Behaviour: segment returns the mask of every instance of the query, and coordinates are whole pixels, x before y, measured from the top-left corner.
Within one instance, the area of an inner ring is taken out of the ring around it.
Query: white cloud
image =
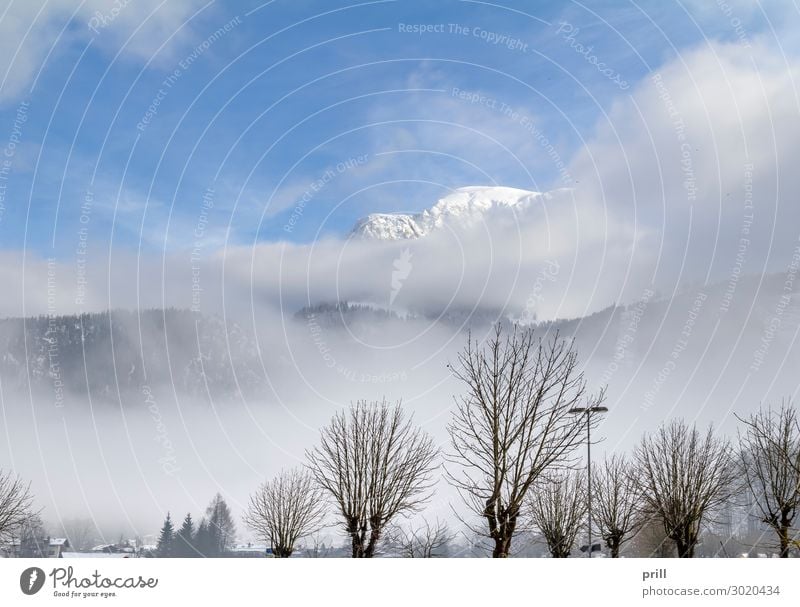
[[[795,58],[784,58],[773,49],[757,44],[748,49],[736,44],[715,44],[686,54],[639,84],[632,98],[619,101],[610,112],[610,121],[600,124],[596,135],[572,162],[570,169],[582,185],[579,195],[594,201],[622,220],[660,233],[660,238],[648,244],[659,251],[659,279],[667,283],[676,281],[685,255],[688,260],[682,279],[724,279],[733,266],[741,239],[747,239],[746,270],[786,267],[786,246],[797,240],[800,209],[793,200],[800,183],[794,160],[800,152],[800,100],[797,89],[798,64]],[[753,207],[752,226],[749,222],[746,203],[751,196]]]
[[[539,267],[549,260],[558,260],[562,273],[542,310],[545,315],[573,316],[640,296],[648,285],[666,293],[695,281],[725,281],[739,273],[784,270],[800,233],[800,209],[793,199],[800,186],[800,174],[793,165],[800,152],[800,95],[797,90],[798,62],[755,40],[750,49],[739,44],[712,44],[685,53],[636,86],[631,96],[621,97],[566,169],[577,184],[572,196],[558,196],[540,213],[521,218],[519,227],[497,225],[486,233],[446,233],[411,245],[415,267],[398,300],[421,308],[524,305]],[[262,244],[254,249],[228,251],[233,275],[248,283],[252,261],[255,290],[264,300],[280,290],[285,300],[378,300],[399,250],[393,245],[374,247],[330,241],[306,246]],[[421,116],[449,114],[454,122],[475,130],[443,129],[424,123],[394,130],[392,137],[376,137],[375,149],[422,149],[458,155],[458,159],[473,162],[490,176],[501,173],[500,163],[509,162],[493,147],[476,145],[485,133],[526,159],[536,156],[536,142],[504,116],[493,115],[485,105],[456,103],[452,97],[432,96],[416,113]],[[416,159],[390,168],[390,174],[411,179],[428,177],[435,165]],[[392,117],[392,109],[384,106],[374,117]],[[431,200],[411,203],[418,208],[430,206]]]
[[[279,303],[290,314],[307,303],[343,301],[368,302],[388,308],[391,302],[391,282],[395,261],[408,252],[412,258],[411,267],[392,308],[426,313],[457,312],[479,308],[522,313],[532,296],[536,296],[536,314],[540,317],[578,316],[620,298],[625,268],[630,261],[632,244],[637,237],[627,226],[615,223],[589,207],[576,214],[576,201],[568,190],[555,193],[545,204],[514,216],[510,213],[499,214],[473,227],[448,226],[419,240],[390,242],[325,240],[309,245],[274,243],[227,250],[225,258],[227,285],[251,286],[258,303]],[[537,287],[537,277],[545,268],[558,265],[557,275]]]
[[[557,193],[544,207],[510,221],[498,219],[485,229],[443,230],[437,235],[413,243],[368,243],[326,239],[310,245],[263,243],[252,247],[232,246],[222,232],[202,252],[204,301],[210,311],[219,310],[224,290],[218,278],[225,272],[224,299],[248,309],[253,295],[259,305],[279,306],[289,315],[308,302],[347,300],[389,304],[393,263],[407,246],[413,256],[413,267],[394,303],[401,308],[433,311],[482,307],[523,311],[537,286],[538,273],[551,262],[559,263],[558,280],[548,280],[536,309],[539,317],[580,316],[615,302],[635,300],[650,285],[665,293],[694,281],[726,281],[735,272],[785,269],[799,234],[800,210],[793,197],[800,187],[800,176],[793,163],[800,153],[800,120],[795,82],[799,67],[765,46],[715,45],[691,52],[666,65],[618,102],[567,168],[577,183],[575,191]],[[149,301],[188,306],[191,301],[190,255],[172,242],[163,274],[158,263],[148,265],[146,288],[166,291],[148,294]],[[500,120],[485,117],[485,107],[466,106],[439,98],[458,122],[491,134],[512,150],[527,150],[533,143]],[[416,126],[373,149],[389,149],[404,136],[410,137],[408,144],[448,153],[469,143],[459,132],[451,137]],[[363,174],[342,175],[335,183],[338,193],[401,175],[410,165],[388,166],[389,175],[367,164]],[[500,162],[490,149],[482,151],[484,165],[493,169]],[[410,201],[416,209],[431,206],[436,199]],[[747,243],[740,268],[737,256],[743,237]],[[213,242],[230,245],[222,252],[213,250]],[[752,193],[752,222],[745,204]],[[480,162],[481,150],[473,145],[470,152]]]
[[[72,46],[78,42],[85,43],[94,38],[96,46],[113,55],[124,46],[122,56],[147,61],[172,36],[171,44],[177,44],[193,38],[194,31],[189,19],[207,2],[203,0],[187,0],[180,2],[166,2],[162,0],[111,1],[105,0],[52,0],[43,4],[26,0],[7,0],[0,9],[0,103],[7,104],[25,95],[48,55],[58,45]],[[170,44],[162,54],[162,59],[170,56]]]

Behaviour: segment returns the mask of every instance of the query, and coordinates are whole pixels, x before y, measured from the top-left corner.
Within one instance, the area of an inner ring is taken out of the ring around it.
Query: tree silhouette
[[[612,558],[618,558],[623,544],[632,538],[646,521],[641,511],[641,495],[639,486],[631,466],[624,456],[612,455],[592,471],[594,495],[593,517],[599,528],[600,534],[610,551]]]
[[[391,407],[386,401],[369,403],[360,401],[350,407],[349,411],[337,413],[328,426],[322,429],[320,446],[307,453],[310,468],[316,480],[333,498],[350,539],[353,558],[368,558],[374,555],[383,531],[395,516],[416,511],[428,499],[432,485],[431,478],[438,452],[429,436],[406,418],[400,404]]]
[[[22,525],[34,515],[33,508],[33,497],[30,491],[30,485],[23,482],[18,476],[0,469],[0,541],[19,531]]]
[[[800,427],[796,409],[789,403],[785,403],[777,410],[769,409],[760,411],[741,421],[745,424],[745,431],[739,435],[739,466],[746,486],[763,521],[773,529],[778,537],[780,556],[787,559],[794,538],[793,527],[800,505]]]
[[[472,528],[493,540],[493,558],[503,558],[508,556],[527,492],[548,468],[567,459],[582,440],[585,425],[582,417],[570,413],[575,406],[598,406],[604,397],[587,398],[583,375],[578,369],[577,354],[572,345],[555,335],[550,340],[534,339],[534,330],[515,327],[510,334],[504,334],[499,323],[483,347],[470,338],[452,374],[465,385],[466,393],[456,399],[457,406],[449,426],[452,448],[446,460],[457,468],[447,471],[448,480],[455,486],[469,508],[486,522],[482,530]]]
[[[187,558],[197,556],[197,552],[194,545],[195,537],[195,530],[193,520],[189,512],[184,519],[181,527],[175,535],[174,540],[174,548],[175,556]]]
[[[584,475],[573,470],[553,472],[537,482],[531,492],[529,499],[532,522],[544,537],[553,558],[568,558],[587,513],[586,484]]]
[[[250,498],[250,503],[244,518],[245,523],[269,544],[275,556],[281,558],[291,557],[296,540],[314,533],[320,528],[324,512],[324,497],[322,489],[315,485],[313,477],[308,473],[298,469],[281,472],[278,476],[263,484]]]
[[[736,474],[728,441],[714,435],[712,427],[703,436],[695,426],[690,427],[682,420],[676,420],[664,425],[654,435],[645,435],[636,450],[637,476],[647,513],[661,521],[668,537],[675,541],[679,558],[693,558],[703,521],[726,502],[732,493]]]
[[[221,556],[231,548],[234,544],[236,535],[235,526],[229,507],[220,493],[216,493],[206,510],[206,514],[209,552],[206,556]]]
[[[158,557],[164,558],[174,556],[174,527],[171,518],[169,511],[162,526],[157,544],[156,552]]]

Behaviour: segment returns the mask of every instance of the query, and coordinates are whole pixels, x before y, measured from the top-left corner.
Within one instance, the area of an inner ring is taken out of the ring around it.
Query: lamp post
[[[587,443],[587,489],[588,511],[588,557],[593,558],[592,543],[592,488],[591,465],[591,435],[590,437],[591,428],[590,419],[592,414],[597,413],[604,413],[608,411],[608,408],[604,406],[592,406],[588,407],[576,407],[569,410],[570,413],[577,414],[586,415]]]

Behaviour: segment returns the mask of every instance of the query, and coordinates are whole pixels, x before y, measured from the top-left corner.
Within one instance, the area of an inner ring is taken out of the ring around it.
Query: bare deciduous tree
[[[11,472],[0,469],[0,540],[4,540],[19,530],[24,523],[34,515],[33,508],[33,497],[28,483],[24,483],[19,477]]]
[[[317,482],[331,494],[339,510],[346,531],[351,540],[353,558],[368,558],[373,556],[385,528],[396,515],[416,511],[429,498],[432,487],[431,476],[436,467],[435,462],[438,452],[429,436],[406,418],[400,403],[390,406],[386,401],[369,403],[360,400],[346,412],[339,412],[322,431],[320,445],[308,453],[309,466]]]
[[[398,551],[403,558],[433,558],[446,556],[447,548],[454,537],[446,523],[438,519],[433,523],[424,518],[419,526],[410,526],[406,529],[398,525],[391,528],[388,534],[387,543]]]
[[[205,556],[223,556],[235,543],[236,534],[235,525],[230,509],[222,495],[218,492],[206,508],[207,532],[207,543]]]
[[[532,490],[529,499],[531,520],[547,542],[548,548],[553,558],[568,558],[579,533],[584,524],[587,511],[587,501],[585,477],[573,469],[554,473],[538,481]]]
[[[49,549],[49,535],[47,534],[40,516],[39,512],[33,512],[28,515],[18,529],[18,535],[17,539],[19,543],[16,556],[23,558],[47,558]]]
[[[716,437],[710,427],[704,436],[694,426],[690,427],[682,420],[675,420],[662,426],[656,434],[644,436],[636,451],[637,477],[648,514],[656,516],[662,521],[666,535],[675,541],[679,558],[693,558],[702,524],[708,517],[728,500],[734,487],[735,473],[729,442],[725,439]]]
[[[601,535],[611,553],[612,558],[618,558],[623,544],[634,536],[645,520],[641,511],[641,494],[637,482],[630,465],[623,456],[613,455],[605,460],[599,467],[592,469],[594,498],[593,519],[597,523]]]
[[[586,399],[584,375],[577,369],[577,355],[571,343],[559,339],[557,334],[548,340],[535,339],[533,330],[514,328],[510,335],[504,335],[499,324],[483,349],[470,338],[452,374],[466,386],[466,394],[456,398],[457,407],[449,429],[453,452],[446,458],[459,469],[447,472],[448,479],[457,489],[469,508],[486,522],[487,535],[493,542],[493,558],[508,557],[526,493],[547,468],[564,461],[581,442],[584,425],[581,417],[570,414],[570,410]],[[589,405],[600,404],[602,395]]]
[[[320,528],[325,510],[324,495],[310,474],[300,469],[292,469],[280,473],[277,477],[264,483],[250,498],[249,506],[243,518],[245,523],[271,546],[274,556],[286,559],[292,555],[296,540],[314,533]]]
[[[739,435],[739,462],[744,482],[763,521],[773,529],[778,537],[781,558],[788,557],[794,535],[792,529],[800,504],[800,431],[796,409],[789,403],[785,403],[778,410],[768,409],[753,414],[747,419],[738,418],[745,424],[745,431]]]
[[[72,550],[80,551],[87,550],[97,543],[97,527],[91,518],[75,518],[62,521],[63,534],[68,538]]]

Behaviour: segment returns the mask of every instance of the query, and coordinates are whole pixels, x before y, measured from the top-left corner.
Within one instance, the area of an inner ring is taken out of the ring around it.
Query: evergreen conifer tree
[[[169,512],[168,512],[160,533],[159,539],[158,539],[156,552],[158,557],[164,558],[174,556],[174,527]]]
[[[180,528],[175,536],[175,556],[182,557],[192,557],[196,556],[195,544],[195,530],[193,521],[190,513],[187,513]]]

